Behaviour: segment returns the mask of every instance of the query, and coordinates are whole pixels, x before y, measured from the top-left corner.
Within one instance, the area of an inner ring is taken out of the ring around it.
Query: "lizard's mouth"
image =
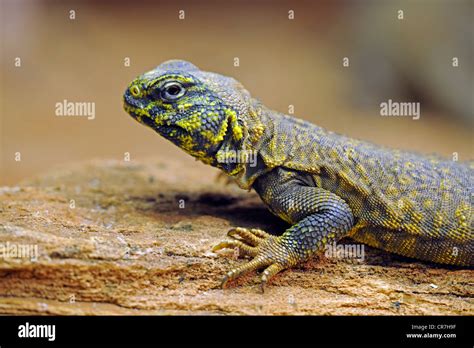
[[[155,122],[151,117],[147,116],[143,116],[138,119],[140,123],[144,124],[144,125],[156,130],[158,128],[156,123]]]
[[[129,103],[125,101],[124,106],[125,111],[133,118],[138,121],[138,122],[155,130],[157,130],[158,126],[153,118],[146,114],[143,109],[129,104]]]
[[[144,116],[139,119],[139,122],[146,126],[147,126],[166,138],[173,139],[178,137],[178,135],[181,135],[186,132],[184,129],[179,126],[171,124],[162,124],[160,125],[156,123],[154,119],[150,118],[151,117]]]

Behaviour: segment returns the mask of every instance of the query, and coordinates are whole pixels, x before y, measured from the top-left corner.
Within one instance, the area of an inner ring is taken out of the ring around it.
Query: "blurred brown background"
[[[122,93],[133,78],[166,60],[176,58],[189,60],[203,69],[234,76],[269,107],[287,113],[290,103],[295,106],[295,115],[337,132],[388,146],[450,156],[457,151],[461,160],[472,159],[473,93],[473,1],[467,1],[228,1],[112,1],[104,2],[66,1],[26,1],[0,0],[2,29],[1,94],[1,185],[12,184],[61,164],[95,158],[123,159],[124,153],[129,151],[132,161],[149,157],[171,156],[211,172],[156,134],[135,122],[122,109]],[[388,100],[421,102],[421,119],[381,117],[379,104]],[[64,100],[75,102],[96,102],[96,118],[55,116],[55,104]],[[342,67],[342,57],[349,57],[350,67]],[[185,20],[178,19],[178,10],[185,10]],[[452,67],[452,57],[459,58],[459,67]],[[240,58],[240,67],[233,67],[234,56]],[[75,10],[76,20],[69,20],[69,10]],[[15,67],[15,57],[21,57],[21,67]],[[130,57],[131,67],[124,67],[125,57]],[[398,20],[398,10],[403,10],[404,20]],[[21,152],[21,161],[15,161],[15,152]],[[287,18],[290,10],[294,11],[294,21]]]

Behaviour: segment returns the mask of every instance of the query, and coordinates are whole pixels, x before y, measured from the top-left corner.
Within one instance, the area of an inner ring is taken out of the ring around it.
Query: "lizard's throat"
[[[213,155],[215,161],[214,165],[229,174],[232,174],[235,170],[243,165],[242,160],[239,156],[242,151],[242,137],[238,141],[234,135],[234,129],[233,131],[232,126],[229,121],[225,134],[225,135],[222,141]]]

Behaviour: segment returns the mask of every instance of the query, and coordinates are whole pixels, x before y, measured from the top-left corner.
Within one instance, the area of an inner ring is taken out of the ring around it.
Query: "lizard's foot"
[[[233,240],[221,242],[211,250],[215,251],[227,248],[238,248],[240,255],[247,255],[253,257],[251,261],[236,268],[227,273],[223,279],[221,285],[223,289],[228,282],[235,279],[245,273],[266,267],[261,277],[261,287],[262,293],[268,280],[281,271],[296,264],[296,255],[285,245],[281,242],[281,238],[267,233],[258,229],[235,228],[229,231],[228,235]]]

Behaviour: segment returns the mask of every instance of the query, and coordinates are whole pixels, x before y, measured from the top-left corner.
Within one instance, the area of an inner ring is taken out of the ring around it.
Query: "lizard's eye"
[[[181,97],[185,94],[185,89],[180,83],[173,81],[174,82],[169,82],[164,85],[162,89],[161,96],[164,100],[175,100]]]

